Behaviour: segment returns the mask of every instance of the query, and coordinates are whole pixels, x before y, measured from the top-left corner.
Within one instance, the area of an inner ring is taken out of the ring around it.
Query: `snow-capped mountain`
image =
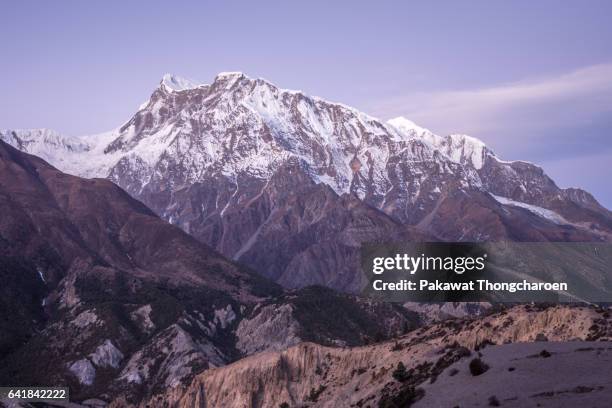
[[[145,107],[117,132],[115,140],[104,149],[105,156],[113,158],[109,174],[105,168],[98,175],[110,177],[136,195],[159,184],[168,182],[176,186],[190,184],[218,175],[228,178],[234,184],[242,175],[267,180],[284,164],[291,160],[298,162],[315,182],[329,185],[337,194],[352,193],[364,200],[407,221],[418,207],[435,200],[439,190],[452,181],[459,182],[464,186],[478,186],[480,181],[473,168],[458,165],[417,134],[405,133],[351,108],[304,95],[300,92],[283,90],[262,79],[251,79],[240,73],[221,73],[211,85],[194,85],[190,88],[170,88],[167,83],[189,83],[166,76]],[[431,177],[436,177],[435,185],[422,192],[423,184],[431,183]]]
[[[466,165],[475,169],[479,170],[483,167],[484,161],[487,157],[499,161],[493,152],[483,142],[476,138],[467,135],[453,134],[443,137],[435,134],[428,130],[417,125],[413,122],[403,117],[397,117],[386,122],[401,133],[424,139],[436,149],[442,152],[446,156],[454,162]]]
[[[540,168],[530,163],[501,161],[482,141],[466,135],[439,136],[402,117],[383,122],[347,106],[278,87],[265,80],[250,78],[240,72],[220,73],[210,85],[166,74],[147,102],[122,127],[102,135],[76,139],[23,137],[11,131],[0,133],[2,139],[23,150],[40,155],[63,171],[86,177],[108,177],[170,221],[225,254],[290,287],[318,283],[356,291],[362,283],[354,270],[360,242],[426,234],[428,239],[483,240],[504,238],[524,240],[608,240],[612,225],[612,215],[583,190],[561,190]]]
[[[59,168],[71,169],[74,172],[78,172],[82,162],[83,154],[91,148],[87,142],[83,142],[76,138],[66,137],[55,131],[47,129],[26,129],[0,130],[0,139],[21,150],[40,157]]]

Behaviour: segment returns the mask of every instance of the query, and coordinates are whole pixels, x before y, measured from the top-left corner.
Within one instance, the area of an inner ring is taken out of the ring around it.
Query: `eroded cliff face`
[[[515,356],[526,359],[526,350],[531,351],[556,347],[568,353],[581,348],[593,347],[591,343],[580,343],[586,341],[598,341],[597,346],[612,350],[612,320],[608,311],[582,307],[558,306],[550,307],[517,306],[485,317],[451,320],[416,330],[393,341],[367,346],[350,348],[340,347],[326,347],[312,343],[303,343],[283,351],[256,354],[224,367],[206,370],[195,378],[189,387],[172,389],[161,398],[146,402],[151,406],[194,407],[277,407],[286,402],[291,407],[311,406],[315,407],[390,406],[395,405],[378,405],[397,401],[417,401],[424,396],[418,389],[448,373],[449,367],[455,364],[463,364],[463,370],[468,361],[478,357],[479,350],[497,345],[503,349],[513,343]],[[605,364],[593,364],[593,359],[588,359],[592,369],[606,375]],[[408,372],[404,378],[394,372],[401,361]],[[125,401],[115,401],[113,406],[121,406]],[[511,364],[509,357],[504,360],[504,364]]]

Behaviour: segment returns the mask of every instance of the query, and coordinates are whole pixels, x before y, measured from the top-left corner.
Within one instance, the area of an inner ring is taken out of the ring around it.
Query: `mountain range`
[[[469,406],[483,406],[501,398],[504,405],[604,406],[612,390],[600,374],[608,368],[612,322],[609,309],[582,305],[520,305],[501,307],[484,304],[389,304],[356,295],[367,281],[359,269],[361,243],[396,241],[537,241],[610,242],[612,214],[583,189],[561,189],[535,164],[500,159],[483,142],[466,135],[439,136],[402,117],[384,123],[352,108],[277,87],[262,79],[252,79],[241,73],[221,73],[208,85],[167,75],[131,119],[117,129],[96,136],[69,137],[47,129],[0,130],[0,385],[68,385],[75,407],[354,407],[445,406],[459,398]],[[531,381],[543,372],[548,380]],[[485,371],[474,375],[472,364]]]
[[[1,139],[19,149],[39,156],[63,171],[77,176],[106,178],[117,184],[161,217],[228,257],[291,289],[318,283],[341,291],[358,292],[366,282],[357,267],[361,242],[404,240],[486,241],[508,239],[518,241],[610,241],[612,229],[612,213],[601,205],[588,192],[575,188],[561,189],[536,165],[521,161],[503,161],[481,141],[466,135],[439,136],[400,116],[385,123],[347,106],[281,88],[263,79],[252,79],[239,72],[220,73],[211,84],[201,84],[166,74],[150,97],[124,125],[103,134],[72,139],[49,130],[9,130],[0,132]]]

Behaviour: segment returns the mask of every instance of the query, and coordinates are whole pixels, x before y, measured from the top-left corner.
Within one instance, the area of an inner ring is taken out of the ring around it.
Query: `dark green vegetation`
[[[415,402],[421,399],[425,395],[425,391],[417,386],[429,380],[432,384],[444,370],[456,362],[463,358],[467,357],[472,353],[466,348],[455,343],[443,348],[440,358],[435,363],[429,362],[424,362],[409,369],[400,361],[391,373],[392,378],[397,382],[387,383],[383,389],[381,398],[378,405],[379,408],[404,408],[409,407]]]
[[[396,368],[392,373],[393,378],[398,381],[401,382],[408,380],[408,374],[405,366],[403,362],[399,362]]]
[[[470,361],[469,366],[470,373],[474,376],[478,376],[483,374],[487,371],[489,370],[489,366],[485,363],[479,358],[474,358],[474,359]]]
[[[304,339],[326,345],[330,345],[330,339],[343,339],[349,346],[373,343],[406,333],[419,325],[419,319],[417,314],[393,303],[372,302],[352,295],[339,293],[331,289],[321,286],[312,286],[290,293],[280,300],[294,305],[294,316],[301,323],[302,329],[300,336]],[[393,324],[388,323],[394,318]]]
[[[422,398],[425,394],[425,391],[421,388],[416,388],[412,386],[407,386],[401,388],[396,394],[392,395],[383,395],[379,402],[378,407],[381,408],[406,408],[411,406],[415,402]]]

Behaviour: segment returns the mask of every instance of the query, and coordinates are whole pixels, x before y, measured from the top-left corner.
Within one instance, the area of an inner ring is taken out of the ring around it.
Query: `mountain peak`
[[[233,78],[246,77],[246,76],[243,72],[237,71],[231,71],[229,72],[221,72],[217,74],[216,78],[220,79],[221,78]]]
[[[414,133],[419,136],[421,136],[426,133],[432,133],[427,129],[419,126],[412,121],[402,116],[400,116],[389,120],[388,119],[387,123],[402,133],[411,134],[409,133]]]
[[[180,91],[197,88],[203,84],[201,82],[190,79],[183,78],[172,74],[166,73],[168,74],[163,75],[160,85],[164,87],[168,91]]]
[[[217,74],[214,80],[214,84],[219,84],[226,89],[230,88],[239,81],[245,79],[249,80],[250,78],[245,75],[244,73],[235,71],[237,72],[221,72]]]

